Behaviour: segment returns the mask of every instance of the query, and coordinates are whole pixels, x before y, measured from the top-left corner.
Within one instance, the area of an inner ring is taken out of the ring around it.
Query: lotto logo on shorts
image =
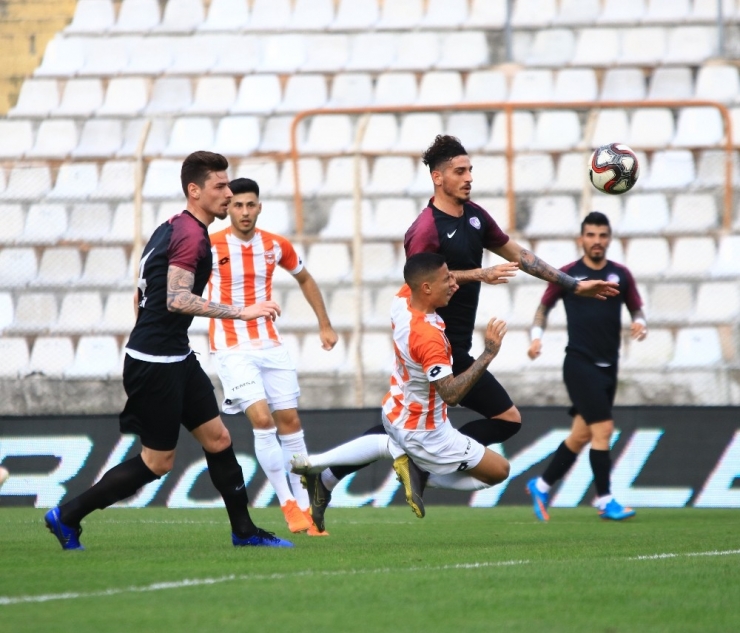
[[[457,470],[458,472],[467,470],[468,468],[468,462],[466,461],[462,462],[461,462]]]

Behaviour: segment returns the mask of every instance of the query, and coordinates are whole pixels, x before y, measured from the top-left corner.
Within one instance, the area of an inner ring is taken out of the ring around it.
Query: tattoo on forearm
[[[486,370],[488,366],[500,349],[500,345],[497,345],[490,349],[488,348],[473,363],[467,370],[457,376],[449,375],[433,383],[439,394],[446,403],[453,406],[458,404],[480,378]]]
[[[527,273],[546,281],[555,283],[564,287],[569,290],[575,290],[577,286],[578,281],[569,275],[553,267],[542,260],[527,249],[521,249],[519,265]]]
[[[537,309],[534,317],[533,324],[534,327],[539,327],[544,330],[547,325],[547,321],[549,310],[544,304],[540,304]]]
[[[216,303],[208,301],[192,292],[194,284],[194,274],[178,267],[170,266],[168,270],[167,285],[167,307],[171,312],[222,319],[237,319],[242,311],[239,307]]]

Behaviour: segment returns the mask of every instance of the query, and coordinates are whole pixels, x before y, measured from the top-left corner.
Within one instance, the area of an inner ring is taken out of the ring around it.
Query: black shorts
[[[570,398],[573,404],[569,411],[571,416],[578,414],[582,416],[587,424],[599,422],[613,419],[612,408],[616,393],[618,368],[616,364],[606,367],[597,366],[592,362],[581,357],[570,354],[566,354],[563,367],[563,377]]]
[[[513,403],[507,392],[491,373],[486,370],[461,401],[461,405],[478,413],[487,418],[493,418],[503,413],[512,407]],[[453,374],[457,376],[465,371],[473,364],[474,360],[470,355],[459,355],[453,358]]]
[[[212,383],[201,367],[195,354],[191,353],[182,361],[171,363],[155,363],[138,360],[126,355],[124,363],[123,383],[128,399],[119,417],[120,433],[139,435],[143,446],[155,450],[166,451],[175,449],[178,440],[180,423],[189,431],[219,416],[219,409]]]

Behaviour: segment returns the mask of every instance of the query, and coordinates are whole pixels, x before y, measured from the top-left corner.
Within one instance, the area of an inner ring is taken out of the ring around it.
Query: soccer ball
[[[593,185],[602,192],[615,195],[627,192],[634,186],[639,176],[639,162],[634,152],[626,145],[619,143],[611,143],[597,148],[592,155],[589,164],[589,176]]]

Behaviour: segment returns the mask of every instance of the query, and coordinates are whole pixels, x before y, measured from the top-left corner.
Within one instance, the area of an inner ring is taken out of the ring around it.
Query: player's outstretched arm
[[[530,359],[533,360],[540,356],[542,347],[542,337],[547,325],[547,320],[550,309],[547,305],[541,303],[537,308],[530,334],[531,343],[527,353]]]
[[[255,319],[264,316],[274,320],[280,313],[280,309],[277,303],[270,301],[242,307],[211,302],[197,295],[192,292],[195,278],[193,273],[184,269],[174,266],[169,266],[167,278],[167,309],[171,312],[222,319],[238,319],[246,321]]]
[[[315,280],[304,267],[295,277],[304,296],[314,312],[318,320],[319,328],[319,334],[323,349],[330,350],[337,344],[338,337],[331,324],[321,292]]]
[[[510,277],[514,277],[519,267],[518,263],[512,261],[490,267],[466,270],[458,270],[450,271],[454,276],[458,284],[474,282],[480,282],[492,285],[496,285],[508,283]]]
[[[485,346],[483,352],[466,371],[456,376],[448,375],[434,382],[435,386],[441,398],[449,405],[454,406],[458,404],[485,372],[488,366],[498,353],[507,330],[507,322],[493,317],[488,323],[485,335]]]

